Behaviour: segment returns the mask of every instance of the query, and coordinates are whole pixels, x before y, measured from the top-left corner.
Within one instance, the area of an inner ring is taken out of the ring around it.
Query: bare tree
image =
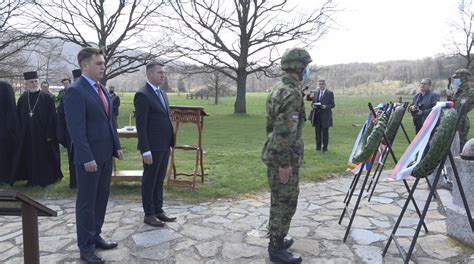
[[[210,93],[213,93],[214,98],[214,102],[217,106],[219,96],[223,96],[230,88],[230,81],[228,77],[221,72],[219,71],[214,71],[211,73],[205,74],[204,77],[204,82],[205,82],[209,97],[213,95]]]
[[[158,9],[162,6],[163,2],[158,0],[118,0],[114,1],[94,0],[34,0],[35,11],[30,13],[30,18],[52,32],[51,38],[57,38],[86,47],[98,47],[103,50],[107,69],[103,81],[106,81],[124,73],[131,73],[137,71],[150,60],[162,55],[167,51],[161,49],[162,45],[150,46],[151,41],[156,44],[167,40],[163,34],[158,37],[145,36],[146,29],[154,26],[151,22]]]
[[[219,71],[235,81],[237,85],[237,94],[234,109],[234,113],[246,113],[246,83],[248,75],[257,72],[266,72],[279,62],[281,49],[305,43],[313,43],[322,37],[327,31],[331,23],[331,16],[336,10],[331,0],[325,0],[320,7],[312,10],[299,11],[286,0],[235,0],[231,1],[219,0],[175,0],[169,2],[177,17],[172,18],[176,22],[170,23],[173,31],[180,34],[182,38],[176,38],[175,46],[179,48],[181,54],[199,64]]]
[[[450,32],[451,42],[448,46],[454,51],[456,55],[463,57],[466,61],[466,68],[472,70],[472,64],[474,57],[471,53],[473,47],[474,29],[473,25],[474,13],[474,8],[472,0],[459,0],[457,4],[457,16],[449,23],[453,31]]]
[[[5,77],[15,75],[15,67],[24,63],[24,59],[20,55],[20,53],[37,41],[41,37],[44,32],[35,31],[35,24],[29,24],[27,28],[19,21],[21,20],[16,18],[21,15],[21,8],[26,5],[27,0],[2,0],[0,3],[0,76]]]

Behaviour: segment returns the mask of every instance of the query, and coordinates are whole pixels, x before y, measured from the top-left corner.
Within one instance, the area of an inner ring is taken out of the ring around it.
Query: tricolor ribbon
[[[405,151],[396,165],[390,176],[391,180],[402,180],[411,175],[412,171],[421,160],[425,149],[430,139],[431,134],[437,123],[441,115],[442,108],[453,108],[455,104],[451,101],[446,101],[444,102],[438,102],[432,109],[430,113],[426,119],[421,129],[417,134],[414,139]]]
[[[357,148],[364,133],[369,126],[372,121],[373,116],[371,112],[369,112],[367,119],[363,126],[361,128],[355,141],[350,155],[348,161],[349,164],[353,164],[352,162],[353,159],[357,150]],[[370,165],[371,158],[368,159],[368,160],[363,163],[357,163],[355,165],[357,166],[355,168],[351,170],[349,169],[352,173],[357,174],[362,164],[364,165],[364,169],[362,170],[366,171],[369,167],[370,169],[371,163]],[[384,103],[380,103],[375,109],[382,109],[386,108]]]

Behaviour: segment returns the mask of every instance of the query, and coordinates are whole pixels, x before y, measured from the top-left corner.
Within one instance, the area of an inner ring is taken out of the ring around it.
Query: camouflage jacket
[[[290,165],[297,168],[303,164],[303,154],[304,146],[302,136],[303,127],[306,120],[305,115],[305,111],[302,93],[300,83],[289,75],[285,75],[282,79],[273,89],[267,98],[266,107],[266,115],[267,121],[266,126],[267,138],[262,151],[261,157],[263,162],[269,166],[276,167],[286,167]]]
[[[474,104],[474,92],[468,84],[461,86],[454,95],[453,98],[454,103],[455,101],[455,108],[459,110],[461,100],[466,99],[466,103],[468,104],[464,107],[466,107],[466,112],[464,113],[467,113],[471,111]]]

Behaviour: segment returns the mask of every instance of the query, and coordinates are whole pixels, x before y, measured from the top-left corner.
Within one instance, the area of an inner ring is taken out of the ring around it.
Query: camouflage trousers
[[[458,129],[460,141],[460,151],[462,151],[464,145],[467,141],[469,139],[467,139],[470,128],[470,121],[467,115],[466,115],[462,117],[459,124]]]
[[[296,211],[299,192],[299,168],[293,168],[293,174],[289,179],[288,184],[281,184],[279,179],[278,168],[268,166],[267,173],[271,194],[270,218],[269,216],[268,230],[271,237],[285,237],[288,233],[291,220]]]

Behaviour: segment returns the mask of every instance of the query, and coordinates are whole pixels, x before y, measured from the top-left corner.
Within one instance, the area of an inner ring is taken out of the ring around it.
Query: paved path
[[[143,215],[140,203],[111,199],[106,217],[106,223],[103,228],[103,237],[119,241],[119,247],[113,250],[97,252],[109,262],[126,263],[269,263],[266,252],[267,240],[264,236],[269,210],[269,193],[263,193],[254,198],[242,200],[223,200],[195,205],[168,203],[166,210],[168,214],[179,217],[177,222],[168,224],[165,228],[152,228],[143,224]],[[306,183],[301,186],[298,208],[290,229],[290,235],[296,239],[292,249],[303,256],[303,263],[402,263],[393,242],[386,257],[382,258],[381,253],[406,197],[405,189],[400,182],[382,182],[378,185],[375,195],[370,203],[363,199],[347,243],[341,242],[349,219],[344,220],[342,225],[337,224],[343,205],[342,200],[352,178],[345,176],[318,183]],[[58,217],[50,218],[40,218],[40,247],[42,263],[80,263],[75,237],[74,199],[59,200],[51,199],[41,199],[42,202],[58,212]],[[431,232],[427,234],[421,233],[412,259],[418,263],[465,263],[474,264],[474,249],[469,248],[446,236],[445,213],[436,200],[432,204],[427,217],[427,225]],[[0,263],[23,263],[21,222],[19,217],[0,217]],[[400,242],[406,246],[411,238],[418,220],[414,211],[410,208],[397,234],[402,237]],[[421,189],[416,192],[416,199],[421,203],[427,195],[427,190]]]

